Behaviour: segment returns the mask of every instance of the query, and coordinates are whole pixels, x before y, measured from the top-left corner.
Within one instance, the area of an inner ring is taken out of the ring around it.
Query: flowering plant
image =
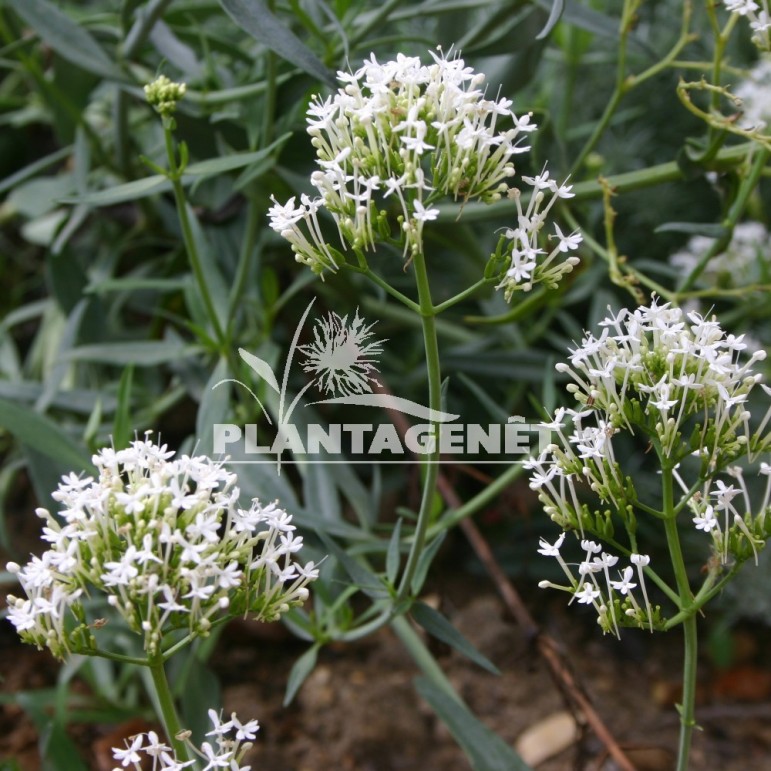
[[[686,669],[683,712],[684,742],[692,728],[696,614],[730,580],[743,562],[757,555],[771,532],[771,465],[762,461],[757,472],[767,477],[764,494],[754,501],[741,464],[753,464],[771,448],[771,407],[753,424],[749,403],[757,386],[767,398],[771,390],[751,368],[766,355],[757,350],[743,361],[744,337],[726,334],[715,320],[654,300],[649,305],[605,317],[599,338],[588,332],[567,363],[556,367],[574,381],[567,387],[578,402],[578,409],[559,408],[552,421],[541,424],[557,434],[557,440],[525,465],[532,471],[530,485],[538,494],[548,516],[564,530],[555,543],[541,539],[539,553],[557,559],[568,583],[541,582],[541,586],[564,590],[580,603],[593,606],[602,629],[618,635],[621,625],[663,631],[681,623],[686,626]],[[624,437],[637,439],[656,457],[661,476],[661,490],[657,495],[638,487],[618,448]],[[708,537],[712,552],[700,587],[694,591],[683,560],[680,530],[693,527]],[[660,523],[666,536],[675,583],[673,587],[643,550],[637,523],[641,516]],[[567,531],[577,534],[584,554],[576,575],[560,553]],[[646,576],[675,608],[671,616],[649,599]],[[610,546],[607,551],[589,535]]]
[[[11,562],[7,568],[17,575],[26,598],[8,597],[8,617],[24,641],[47,648],[59,659],[73,653],[141,664],[150,668],[169,737],[178,759],[160,768],[181,768],[191,765],[179,736],[179,725],[162,664],[196,637],[208,635],[213,626],[236,616],[253,614],[258,620],[273,621],[308,598],[307,584],[319,575],[312,561],[303,566],[294,558],[304,544],[288,514],[275,503],[263,506],[255,499],[249,509],[240,508],[236,476],[205,456],[172,458],[175,453],[145,437],[122,450],[103,449],[92,458],[99,471],[98,479],[71,474],[63,479],[53,497],[62,504],[62,523],[43,508],[37,512],[46,522],[42,537],[51,547],[23,567]],[[145,658],[135,658],[99,647],[99,634],[107,621],[88,618],[85,599],[96,591],[104,595],[133,632],[141,636]],[[165,764],[166,749],[153,740],[144,751]],[[139,739],[135,739],[126,755],[121,755],[124,767],[138,759]],[[227,744],[226,753],[234,764],[238,750]],[[220,740],[236,719],[216,729]]]
[[[46,522],[42,535],[51,548],[22,567],[12,562],[8,567],[17,574],[26,598],[8,597],[9,618],[25,641],[50,649],[55,656],[98,651],[97,635],[102,623],[88,624],[83,599],[95,590],[104,594],[132,631],[142,636],[144,649],[149,656],[165,653],[167,646],[207,634],[213,625],[236,615],[253,614],[258,620],[273,621],[308,598],[307,584],[319,574],[312,562],[304,567],[293,559],[302,546],[302,537],[295,535],[290,516],[274,503],[263,507],[256,499],[248,510],[238,507],[239,490],[235,475],[204,456],[171,459],[174,453],[148,439],[133,442],[126,450],[103,449],[94,458],[100,478],[66,476],[53,496],[62,504],[63,525],[44,508],[37,511]]]
[[[221,715],[211,708],[208,713],[213,728],[205,736],[213,738],[213,742],[204,741],[198,748],[190,742],[189,732],[185,732],[183,740],[191,751],[194,759],[182,761],[174,753],[172,749],[161,740],[156,732],[150,731],[130,737],[131,741],[126,743],[124,748],[115,748],[113,752],[114,758],[120,762],[121,766],[113,771],[131,767],[139,771],[143,768],[143,758],[152,760],[152,771],[180,771],[196,764],[196,756],[207,763],[205,769],[227,768],[231,771],[250,771],[251,766],[241,765],[244,755],[251,747],[259,727],[257,719],[242,724],[233,712],[229,721],[222,722]]]
[[[553,182],[547,173],[521,179],[533,189],[526,207],[521,206],[521,191],[508,185],[515,172],[513,157],[528,150],[523,137],[536,129],[529,113],[519,117],[511,111],[511,99],[488,99],[481,87],[485,77],[465,65],[464,59],[431,52],[433,64],[424,65],[419,58],[401,55],[381,65],[373,55],[354,73],[337,72],[342,85],[334,96],[314,98],[308,109],[308,133],[316,150],[318,167],[309,180],[319,193],[315,198],[302,194],[298,205],[294,196],[284,205],[275,201],[269,213],[271,227],[289,241],[298,261],[309,266],[317,274],[346,265],[346,256],[327,241],[317,214],[322,209],[333,216],[343,249],[352,250],[364,262],[363,252],[374,250],[378,241],[397,243],[409,260],[424,251],[423,230],[426,222],[437,219],[440,211],[431,205],[444,195],[456,200],[494,202],[506,196],[517,201],[517,227],[505,231],[493,267],[508,300],[516,289],[528,290],[541,281],[552,287],[579,262],[571,253],[582,241],[578,232],[567,236],[555,228],[556,245],[544,259],[537,238],[556,199],[572,197],[569,186]]]

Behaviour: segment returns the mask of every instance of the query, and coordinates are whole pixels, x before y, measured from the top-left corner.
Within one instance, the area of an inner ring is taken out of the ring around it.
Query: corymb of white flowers
[[[766,356],[761,350],[741,361],[745,347],[741,336],[726,335],[717,322],[653,300],[652,304],[606,317],[599,339],[588,332],[581,345],[571,352],[570,363],[556,366],[574,381],[567,387],[579,403],[579,409],[559,409],[547,426],[557,438],[540,456],[525,463],[532,472],[531,482],[552,521],[579,536],[584,554],[576,576],[560,555],[564,532],[553,545],[542,538],[539,553],[558,559],[568,584],[541,583],[571,593],[579,602],[594,605],[603,629],[617,634],[621,624],[664,630],[670,625],[649,602],[644,576],[649,575],[682,613],[693,612],[713,596],[746,559],[755,556],[771,532],[769,505],[771,466],[763,461],[753,473],[767,476],[764,493],[754,504],[741,462],[752,466],[771,449],[770,408],[753,424],[749,401],[767,402],[771,391],[751,367]],[[702,590],[693,597],[681,586],[671,590],[638,545],[637,520],[643,515],[663,524],[670,547],[679,556],[677,526],[686,523],[711,538],[713,553]],[[632,455],[627,435],[638,437],[637,447],[659,460],[661,493],[637,487],[623,461]],[[612,545],[612,554],[588,535]],[[630,564],[619,566],[622,554]],[[618,530],[626,531],[626,546]]]
[[[205,734],[212,740],[203,742],[199,748],[193,745],[186,734],[185,742],[191,753],[207,763],[206,769],[224,768],[230,771],[250,771],[251,766],[241,765],[245,754],[253,745],[259,726],[257,719],[241,723],[234,712],[226,722],[214,709],[209,709],[208,714],[213,728]],[[197,760],[181,761],[174,753],[172,748],[163,742],[154,730],[129,737],[123,748],[113,748],[114,759],[121,762],[121,768],[132,768],[138,771],[151,767],[155,771],[180,771],[195,765]]]
[[[95,590],[103,594],[132,630],[143,637],[144,649],[150,659],[164,654],[166,647],[207,634],[214,623],[239,615],[253,614],[258,620],[273,621],[308,598],[307,584],[319,575],[312,561],[304,566],[294,560],[303,543],[288,514],[275,503],[263,506],[255,499],[249,509],[240,508],[236,476],[207,457],[182,456],[172,461],[173,452],[145,437],[122,450],[104,449],[92,458],[100,477],[65,476],[53,496],[63,506],[58,518],[41,508],[36,513],[46,521],[42,537],[51,547],[23,567],[11,562],[7,569],[18,575],[25,597],[8,596],[8,617],[24,641],[47,648],[61,659],[71,652],[99,655],[98,636],[103,621],[87,618],[85,598]]]
[[[536,239],[556,198],[571,197],[570,188],[550,180],[548,172],[523,181],[534,188],[527,207],[520,206],[520,191],[508,186],[515,173],[513,157],[530,149],[522,138],[536,128],[529,114],[518,117],[511,111],[511,99],[489,99],[481,88],[484,78],[458,58],[430,52],[433,63],[424,65],[419,58],[397,55],[397,59],[380,64],[373,55],[354,73],[337,72],[342,86],[332,97],[315,97],[308,110],[308,125],[320,169],[310,179],[319,194],[315,199],[304,194],[281,205],[275,200],[269,212],[271,227],[290,242],[297,259],[317,273],[338,269],[347,259],[324,237],[317,213],[323,208],[333,216],[343,248],[361,255],[383,241],[402,245],[405,259],[423,252],[423,229],[426,222],[436,219],[440,211],[431,205],[444,195],[464,202],[475,198],[489,203],[507,195],[517,200],[518,226],[505,232],[512,243],[499,285],[509,297],[515,289],[528,289],[541,280],[553,285],[579,261],[566,255],[582,240],[577,234],[566,236],[556,229],[557,246],[544,258]],[[395,223],[389,216],[390,201],[395,203]]]

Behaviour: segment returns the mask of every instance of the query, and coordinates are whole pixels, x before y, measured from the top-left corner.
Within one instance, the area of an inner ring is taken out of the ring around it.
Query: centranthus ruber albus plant
[[[319,575],[315,564],[296,561],[304,540],[295,531],[291,516],[275,503],[263,505],[255,499],[246,510],[239,505],[240,492],[235,475],[206,456],[179,456],[146,437],[121,450],[103,449],[92,458],[99,478],[68,475],[52,496],[62,507],[57,518],[42,508],[36,512],[45,521],[42,536],[50,548],[23,566],[11,562],[7,568],[18,577],[24,597],[8,596],[8,617],[23,640],[64,659],[73,654],[101,657],[148,667],[170,747],[160,744],[155,734],[135,737],[128,748],[115,751],[123,766],[139,762],[140,747],[163,768],[184,768],[197,762],[190,756],[189,733],[182,730],[165,673],[165,662],[196,638],[207,636],[213,628],[241,615],[272,622],[308,599],[308,584]],[[102,596],[118,616],[108,623],[122,623],[141,640],[142,657],[104,648],[100,639],[109,620],[91,617],[88,599]],[[234,715],[226,724],[215,724],[216,746],[204,743],[200,751],[212,767],[213,757],[235,762],[244,752],[227,737],[234,727],[237,742],[252,738],[257,723],[240,724]]]
[[[539,553],[557,560],[566,579],[562,584],[544,580],[540,585],[565,591],[578,603],[593,607],[602,630],[618,636],[622,627],[635,626],[653,632],[684,626],[685,638],[680,769],[686,768],[693,723],[697,644],[696,619],[703,607],[731,580],[744,562],[756,559],[771,532],[771,465],[766,461],[771,445],[769,390],[752,366],[766,357],[763,350],[748,355],[743,337],[726,334],[717,321],[693,312],[688,313],[654,298],[650,305],[608,316],[601,323],[601,335],[587,334],[567,362],[556,367],[573,381],[566,387],[578,403],[577,408],[559,410],[543,427],[551,430],[557,439],[527,465],[532,472],[530,486],[536,490],[548,516],[563,530],[554,544],[541,538]],[[660,489],[653,492],[637,484],[625,461],[629,442],[636,441],[655,461],[660,473]],[[680,541],[684,531],[693,529],[703,535],[706,568],[697,581],[687,573]],[[643,517],[662,528],[668,545],[669,561],[659,566],[648,555],[637,525]],[[561,554],[567,532],[579,540],[582,557],[574,568]],[[765,478],[756,496],[748,480],[758,475]]]

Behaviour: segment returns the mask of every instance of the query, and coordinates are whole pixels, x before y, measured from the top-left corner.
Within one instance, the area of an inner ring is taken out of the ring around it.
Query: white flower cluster
[[[750,492],[744,478],[744,470],[738,466],[729,466],[725,472],[735,481],[728,485],[721,479],[714,477],[706,481],[696,494],[692,494],[678,470],[675,468],[674,476],[688,502],[688,507],[693,515],[692,522],[695,528],[711,535],[715,548],[723,564],[729,563],[729,552],[746,558],[747,547],[752,551],[756,565],[758,560],[758,547],[763,548],[767,534],[766,518],[771,502],[771,464],[760,463],[759,474],[767,477],[764,496],[759,506],[752,506]],[[758,513],[755,517],[753,509]]]
[[[557,369],[573,378],[568,388],[580,404],[580,410],[558,408],[552,421],[540,425],[556,434],[557,440],[525,465],[533,472],[530,481],[550,518],[566,530],[576,530],[584,539],[586,530],[612,539],[614,511],[630,534],[634,534],[637,513],[652,509],[641,501],[630,477],[624,473],[617,449],[617,435],[639,435],[673,473],[683,492],[675,511],[690,507],[694,526],[711,533],[725,562],[730,554],[745,560],[769,533],[765,514],[769,504],[768,490],[760,508],[753,508],[744,482],[726,498],[724,482],[716,478],[724,470],[741,481],[741,471],[733,463],[740,458],[750,460],[771,449],[771,434],[766,433],[771,419],[770,407],[755,430],[751,429],[747,399],[758,383],[766,395],[771,395],[760,374],[752,374],[751,366],[766,356],[759,350],[742,363],[739,356],[746,347],[741,336],[725,335],[718,322],[653,300],[652,304],[604,318],[600,337],[587,333],[580,346],[571,352],[570,364],[557,364]],[[582,489],[589,489],[607,509],[591,510]],[[689,486],[678,469],[681,461],[688,465],[697,481]],[[741,491],[745,506],[741,513],[729,500]],[[725,512],[722,529],[714,513]],[[761,473],[769,474],[767,464],[761,464]],[[632,537],[632,555],[638,551]],[[613,615],[613,627],[621,621]],[[570,584],[577,591],[583,584]],[[568,416],[573,430],[566,428]]]
[[[526,210],[522,209],[520,192],[515,189],[510,192],[516,202],[518,213],[518,227],[505,230],[505,239],[512,241],[506,250],[506,258],[509,263],[497,288],[503,288],[506,300],[510,299],[515,291],[530,291],[537,283],[543,283],[550,288],[555,288],[564,275],[572,271],[579,262],[579,258],[569,254],[577,249],[583,239],[578,231],[565,236],[558,225],[554,224],[555,233],[549,239],[556,239],[556,246],[543,258],[544,250],[539,247],[538,234],[546,220],[546,216],[557,199],[574,197],[569,186],[559,185],[551,179],[548,171],[544,171],[535,177],[522,177],[534,189]]]
[[[343,247],[362,252],[375,248],[376,240],[391,240],[393,223],[389,221],[388,204],[393,201],[402,238],[405,258],[423,250],[423,225],[439,215],[431,203],[446,194],[465,201],[477,198],[490,203],[510,193],[507,180],[514,176],[513,156],[530,148],[522,142],[523,135],[536,129],[528,114],[518,118],[511,110],[511,99],[487,99],[481,87],[485,77],[466,66],[462,58],[450,58],[431,52],[433,63],[425,66],[418,58],[399,54],[395,60],[380,64],[372,54],[355,73],[338,72],[338,80],[344,85],[331,97],[314,99],[308,110],[308,132],[316,149],[319,168],[310,178],[319,195],[315,199],[303,194],[298,205],[294,196],[284,206],[275,201],[269,212],[271,227],[290,242],[297,259],[317,273],[335,269],[346,259],[324,239],[317,214],[322,207],[333,216]],[[527,262],[537,254],[536,236],[543,225],[546,211],[539,212],[546,190],[558,197],[566,197],[569,188],[525,180],[535,188],[528,212],[519,211],[515,251],[527,250]],[[518,256],[511,267],[523,275],[523,260]],[[498,128],[504,121],[510,128]]]
[[[753,374],[752,365],[766,357],[764,350],[754,351],[745,362],[739,361],[746,347],[743,336],[726,335],[716,319],[707,319],[695,311],[685,314],[680,308],[658,303],[655,297],[650,306],[641,306],[633,312],[626,309],[601,321],[602,333],[598,339],[588,332],[579,347],[571,352],[570,364],[559,363],[556,369],[576,381],[567,388],[586,409],[574,415],[575,433],[570,441],[580,451],[575,458],[613,464],[612,437],[617,432],[637,425],[664,457],[678,459],[698,450],[710,468],[748,450],[752,451],[747,400],[751,391],[763,379],[761,374]],[[582,420],[591,415],[596,421],[597,427],[582,427]],[[764,429],[770,417],[767,413],[760,430]],[[762,383],[761,388],[769,395],[771,390]],[[692,426],[693,418],[702,419],[698,425]]]
[[[714,256],[708,263],[700,277],[700,282],[709,286],[738,287],[745,286],[761,281],[771,265],[771,236],[765,226],[758,222],[746,222],[736,225],[731,242],[725,251]],[[684,248],[670,257],[670,263],[684,274],[688,274],[693,270],[713,244],[713,239],[703,236],[693,236]],[[768,93],[771,98],[771,89]]]
[[[570,584],[566,586],[555,584],[549,581],[541,581],[538,587],[559,589],[570,592],[579,604],[592,605],[598,614],[598,620],[604,631],[611,631],[619,638],[619,624],[647,627],[653,632],[654,622],[660,620],[660,610],[651,606],[648,596],[643,569],[650,563],[650,556],[632,553],[629,558],[631,564],[617,571],[618,580],[611,579],[610,569],[618,564],[619,558],[602,549],[602,545],[589,539],[581,539],[581,547],[584,551],[584,560],[578,564],[578,580],[560,552],[566,533],[562,532],[554,544],[548,543],[544,538],[540,538],[538,554],[556,558]],[[637,600],[633,590],[639,587],[642,599],[642,605]]]
[[[83,598],[92,589],[100,590],[136,634],[143,635],[145,651],[152,657],[162,650],[165,634],[207,635],[214,617],[253,613],[259,619],[271,621],[308,598],[307,584],[319,574],[311,561],[304,567],[293,559],[302,546],[302,538],[295,535],[290,516],[274,503],[263,507],[256,499],[248,510],[240,508],[236,476],[209,458],[184,456],[172,461],[173,453],[147,439],[135,441],[125,450],[104,449],[92,458],[99,471],[99,479],[65,476],[53,496],[64,507],[58,518],[41,508],[36,513],[47,522],[41,537],[52,545],[39,557],[34,557],[23,567],[11,562],[7,569],[16,573],[27,598],[8,597],[8,616],[24,641],[49,648],[56,657],[97,647],[94,634],[104,623],[87,624]]]
[[[235,713],[231,713],[231,719],[223,723],[219,714],[210,708],[208,712],[213,728],[205,735],[213,738],[213,744],[204,740],[199,749],[186,740],[192,752],[207,764],[203,767],[203,771],[211,771],[222,768],[232,771],[250,771],[251,766],[241,765],[244,755],[251,747],[259,727],[257,719],[241,724]],[[131,737],[131,742],[126,742],[125,748],[113,748],[113,757],[122,764],[113,771],[130,768],[140,771],[149,767],[154,771],[180,771],[196,764],[197,760],[180,761],[169,746],[162,742],[154,730]],[[152,766],[144,765],[145,758],[152,762]]]
[[[771,57],[767,54],[757,62],[749,72],[746,78],[739,83],[734,90],[734,95],[741,100],[742,120],[742,125],[748,129],[765,130],[771,120]]]
[[[732,0],[723,0],[724,5],[728,11],[747,18],[753,33],[752,39],[759,48],[769,50],[769,30],[771,30],[771,17],[768,0]]]

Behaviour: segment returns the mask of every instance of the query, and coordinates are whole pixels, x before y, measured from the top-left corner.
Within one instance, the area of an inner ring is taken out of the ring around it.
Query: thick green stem
[[[421,503],[413,541],[397,593],[396,602],[404,600],[411,591],[411,585],[419,560],[424,548],[434,502],[438,474],[439,448],[439,424],[435,422],[432,425],[434,444],[432,451],[427,454],[423,463],[423,483]],[[417,287],[427,366],[429,405],[430,409],[437,411],[441,410],[441,375],[436,325],[436,310],[433,306],[424,255],[421,252],[415,255],[413,262]]]
[[[409,621],[402,616],[397,616],[391,620],[391,627],[424,675],[435,685],[456,701],[463,703],[461,699],[437,662]]]
[[[186,763],[190,758],[187,746],[178,736],[183,730],[178,716],[173,697],[165,672],[163,661],[159,656],[148,665],[151,674],[162,722],[169,741],[178,760]]]
[[[677,771],[687,771],[693,729],[695,724],[695,696],[698,643],[696,613],[692,612],[686,616],[683,622],[684,638],[684,657],[682,681],[682,701],[680,707],[680,716],[681,726],[678,753]],[[675,575],[681,610],[686,613],[692,608],[694,601],[684,562],[677,525],[673,494],[673,472],[669,464],[662,467],[662,482],[663,510],[667,516],[665,520],[665,530],[671,561]]]
[[[694,712],[698,642],[697,637],[697,619],[694,613],[683,622],[684,640],[683,688],[681,709],[680,713],[681,727],[678,751],[677,771],[687,771],[693,729],[695,725],[695,717]]]

